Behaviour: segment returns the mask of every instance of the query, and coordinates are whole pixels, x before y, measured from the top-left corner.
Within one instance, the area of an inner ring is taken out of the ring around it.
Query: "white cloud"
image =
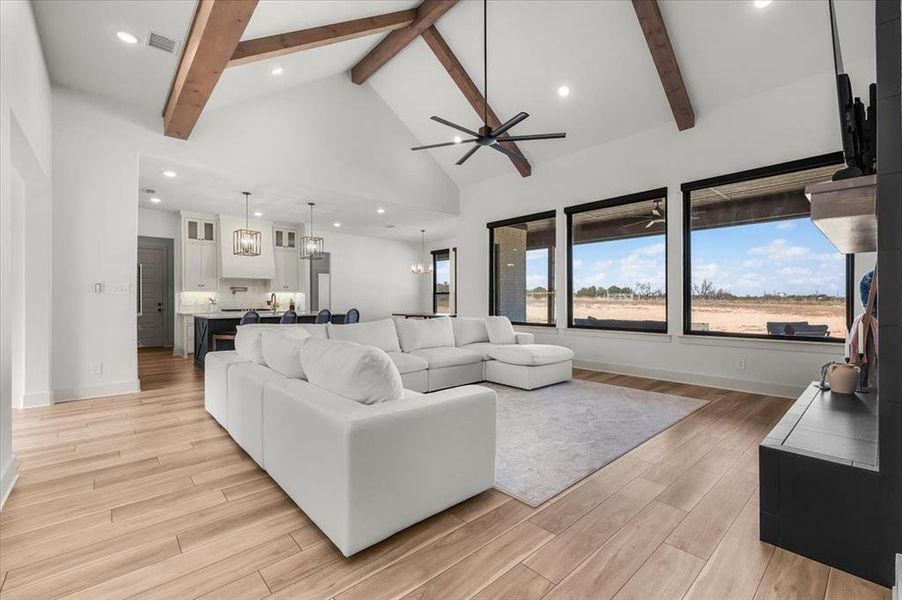
[[[798,222],[794,221],[783,221],[785,222],[780,222],[777,226],[778,229],[783,230],[787,230],[796,228]]]
[[[573,260],[573,271],[577,271],[583,268],[584,264],[582,260],[577,258]]]
[[[543,287],[547,287],[547,278],[541,275],[536,274],[532,274],[527,276],[526,281],[526,285],[527,289],[533,289],[540,286]]]
[[[805,246],[792,245],[786,240],[782,238],[778,238],[765,245],[753,247],[748,250],[749,255],[763,256],[768,260],[774,262],[778,262],[810,256],[812,252],[810,248]]]

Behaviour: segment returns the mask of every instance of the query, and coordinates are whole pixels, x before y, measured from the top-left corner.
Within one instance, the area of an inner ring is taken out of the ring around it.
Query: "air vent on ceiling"
[[[169,53],[175,53],[178,43],[174,40],[162,35],[150,31],[147,40],[147,45]]]
[[[390,225],[384,225],[384,228],[391,229],[395,228],[397,226],[393,225],[389,224]]]
[[[142,188],[141,192],[142,191],[144,193],[151,194],[155,194],[156,192],[156,190],[151,188]]]

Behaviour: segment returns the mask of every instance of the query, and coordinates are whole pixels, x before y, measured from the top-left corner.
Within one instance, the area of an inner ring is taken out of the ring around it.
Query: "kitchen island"
[[[213,335],[220,333],[234,333],[244,313],[243,311],[224,311],[220,312],[200,313],[194,314],[194,364],[203,369],[206,352],[214,351],[213,344]],[[258,311],[262,323],[278,324],[285,311]],[[298,313],[298,323],[314,323],[317,313]],[[339,324],[344,322],[345,315],[332,313],[332,323]],[[228,350],[234,348],[230,342],[222,342],[218,350]]]

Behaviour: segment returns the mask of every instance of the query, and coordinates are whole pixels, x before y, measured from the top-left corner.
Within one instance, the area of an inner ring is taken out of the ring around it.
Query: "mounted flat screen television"
[[[850,77],[844,71],[838,30],[835,14],[834,0],[829,0],[829,4],[838,105],[845,167],[833,174],[833,181],[847,179],[876,173],[876,84],[872,83],[869,87],[869,104],[866,109],[860,98],[853,96]]]

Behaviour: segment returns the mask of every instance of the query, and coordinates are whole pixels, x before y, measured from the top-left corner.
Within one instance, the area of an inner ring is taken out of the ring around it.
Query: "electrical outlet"
[[[746,364],[746,359],[737,359],[736,362],[736,369],[739,370],[745,370],[747,365]]]
[[[99,363],[93,363],[91,366],[91,374],[94,375],[101,375],[102,373],[102,363],[98,362]]]

